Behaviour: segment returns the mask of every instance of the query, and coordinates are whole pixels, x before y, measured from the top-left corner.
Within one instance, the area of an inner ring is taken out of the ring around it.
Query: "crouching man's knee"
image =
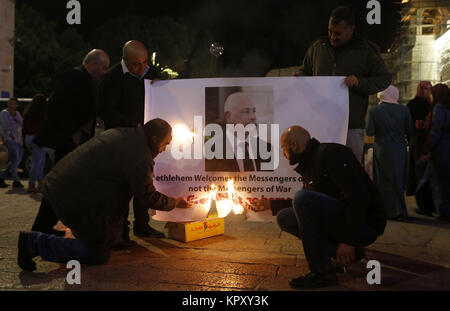
[[[312,191],[306,190],[301,190],[297,192],[296,193],[294,199],[294,207],[298,209],[303,209],[308,206],[311,198],[314,194]]]

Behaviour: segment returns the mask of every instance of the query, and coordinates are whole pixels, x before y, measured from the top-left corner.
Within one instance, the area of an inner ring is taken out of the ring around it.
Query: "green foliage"
[[[182,74],[186,72],[186,61],[192,58],[196,58],[191,62],[190,77],[197,77],[202,76],[209,77],[211,73],[211,69],[216,65],[212,62],[214,57],[209,54],[210,34],[199,36],[196,31],[181,23],[167,16],[159,18],[149,18],[144,16],[134,15],[126,15],[108,20],[95,31],[92,41],[96,43],[94,47],[104,49],[110,56],[112,64],[120,61],[122,54],[122,48],[125,42],[132,40],[139,40],[149,49],[149,58],[151,58],[153,52],[156,52],[156,62],[161,69],[168,67],[177,72]],[[197,40],[201,41],[199,44]]]
[[[75,29],[69,29],[58,35],[55,24],[46,20],[43,16],[33,9],[25,5],[16,8],[15,27],[15,53],[14,92],[17,97],[32,97],[37,93],[42,93],[49,97],[60,74],[70,68],[81,64],[83,57],[89,49],[89,47]]]

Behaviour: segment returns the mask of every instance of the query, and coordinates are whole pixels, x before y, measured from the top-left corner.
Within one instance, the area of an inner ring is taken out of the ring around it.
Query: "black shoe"
[[[426,211],[419,208],[415,208],[414,210],[417,214],[422,215],[428,216],[430,217],[432,216],[432,212],[430,211]]]
[[[165,238],[165,234],[162,232],[158,231],[147,224],[144,226],[138,226],[134,225],[133,230],[134,235],[137,236],[143,237],[158,238]]]
[[[16,188],[24,188],[24,186],[18,181],[14,181],[13,184],[13,186],[11,187]]]
[[[0,188],[5,188],[9,187],[9,185],[5,183],[4,179],[0,179]]]
[[[36,270],[36,266],[35,262],[33,262],[31,257],[29,256],[28,249],[28,233],[24,232],[20,232],[19,234],[18,243],[18,256],[17,261],[20,268],[25,271],[31,272]]]
[[[335,269],[332,269],[326,272],[313,273],[311,272],[304,276],[292,279],[289,284],[292,288],[303,289],[309,289],[326,287],[336,285],[337,281],[336,273]]]

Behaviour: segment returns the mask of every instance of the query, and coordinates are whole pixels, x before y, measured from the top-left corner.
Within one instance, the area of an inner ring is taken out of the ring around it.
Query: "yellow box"
[[[169,238],[183,242],[188,242],[201,239],[224,234],[224,218],[215,218],[211,219],[207,219],[203,221],[180,223],[182,222],[168,222],[167,226],[168,228]]]

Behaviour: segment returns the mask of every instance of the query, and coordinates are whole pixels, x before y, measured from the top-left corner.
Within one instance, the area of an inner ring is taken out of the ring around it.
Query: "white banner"
[[[311,135],[321,142],[332,142],[345,144],[346,140],[348,120],[348,90],[344,84],[344,77],[276,77],[272,78],[226,78],[159,81],[151,85],[149,80],[145,80],[145,122],[155,118],[162,118],[171,124],[174,131],[172,144],[155,159],[154,184],[158,191],[172,197],[184,197],[195,206],[189,209],[175,209],[169,212],[156,211],[152,219],[164,221],[197,221],[205,219],[208,211],[206,198],[213,183],[220,193],[226,191],[227,179],[233,178],[236,192],[246,202],[252,202],[259,199],[292,198],[297,191],[301,189],[300,177],[284,157],[279,140],[283,131],[293,125],[300,125],[309,131]],[[246,218],[250,220],[273,220],[270,211],[256,213],[249,211]],[[234,126],[242,123],[249,132],[239,140],[239,134],[227,133],[230,125]],[[250,162],[241,159],[247,149],[254,156]],[[185,136],[183,140],[176,139],[181,135]],[[207,160],[213,154],[215,158]]]

